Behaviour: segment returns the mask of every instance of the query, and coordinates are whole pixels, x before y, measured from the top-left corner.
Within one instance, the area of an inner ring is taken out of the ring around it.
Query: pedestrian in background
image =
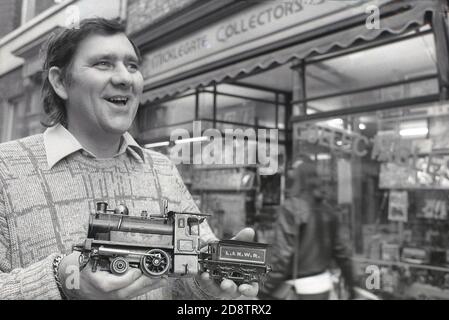
[[[350,249],[343,239],[339,219],[335,212],[326,199],[326,195],[318,174],[316,164],[306,157],[297,160],[287,171],[287,193],[285,202],[280,211],[275,226],[274,241],[272,245],[271,264],[273,270],[269,274],[259,293],[259,299],[319,300],[328,300],[333,287],[333,283],[330,271],[334,261],[340,269],[349,294],[349,298],[354,298],[354,283]]]

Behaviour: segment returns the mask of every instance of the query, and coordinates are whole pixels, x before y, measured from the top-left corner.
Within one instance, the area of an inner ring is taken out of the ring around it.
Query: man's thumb
[[[251,228],[245,228],[238,232],[237,235],[232,238],[232,240],[247,241],[252,242],[250,241],[254,241],[255,233],[255,231]]]

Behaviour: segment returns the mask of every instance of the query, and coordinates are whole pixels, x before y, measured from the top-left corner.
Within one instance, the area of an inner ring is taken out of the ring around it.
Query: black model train
[[[107,270],[115,274],[123,274],[131,267],[140,268],[145,275],[154,277],[164,275],[179,277],[193,276],[202,271],[209,271],[214,279],[228,278],[240,282],[258,281],[263,274],[271,270],[266,264],[266,257],[267,245],[257,243],[228,240],[218,241],[209,244],[206,252],[200,252],[200,223],[209,215],[197,213],[182,213],[165,210],[163,214],[151,215],[146,211],[142,211],[140,216],[130,216],[126,206],[120,205],[114,209],[108,209],[107,202],[96,202],[96,212],[90,214],[88,234],[84,242],[73,246],[73,250],[80,251],[80,268],[84,268],[90,261],[94,272],[98,269]]]

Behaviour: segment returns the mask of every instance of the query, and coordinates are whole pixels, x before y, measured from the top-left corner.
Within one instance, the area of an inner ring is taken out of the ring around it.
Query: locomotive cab
[[[174,236],[173,243],[175,243],[174,250],[173,273],[179,276],[192,275],[196,274],[199,268],[198,261],[199,247],[200,223],[205,219],[194,215],[188,215],[180,213],[175,213],[174,216],[175,220],[174,227]]]

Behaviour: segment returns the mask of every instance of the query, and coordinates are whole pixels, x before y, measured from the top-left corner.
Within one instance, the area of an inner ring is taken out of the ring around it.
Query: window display
[[[379,289],[379,294],[391,294],[393,298],[449,298],[449,291],[446,287],[449,274],[449,223],[447,213],[449,197],[449,188],[447,171],[449,155],[441,144],[446,131],[441,129],[441,119],[447,119],[446,102],[399,109],[400,114],[419,112],[419,116],[390,118],[379,112],[352,115],[338,118],[342,121],[329,120],[299,123],[294,126],[295,156],[306,155],[329,169],[321,176],[336,192],[327,194],[337,210],[345,206],[350,210],[349,224],[351,240],[354,245],[355,253],[354,259],[358,262],[360,281],[366,281],[365,268],[373,265],[379,268],[383,283]],[[404,127],[403,123],[410,123],[413,118],[414,127]],[[360,122],[366,124],[363,131],[359,126]]]

